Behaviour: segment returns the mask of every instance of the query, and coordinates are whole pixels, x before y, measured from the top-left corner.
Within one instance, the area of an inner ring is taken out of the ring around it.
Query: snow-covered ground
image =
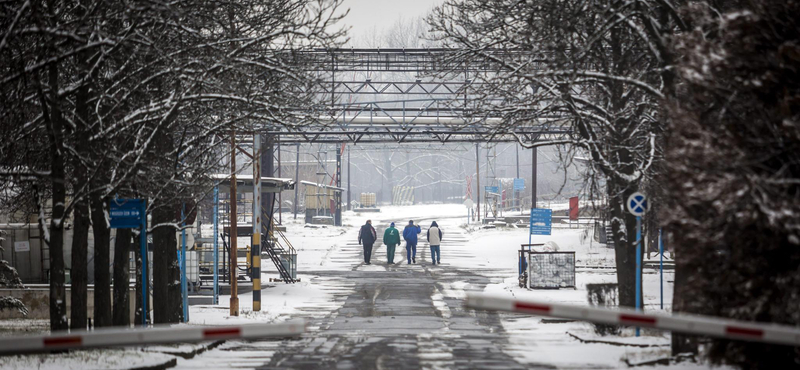
[[[368,219],[372,219],[381,239],[383,229],[393,220],[400,230],[410,219],[417,220],[423,230],[421,241],[431,221],[436,220],[444,232],[440,270],[467,271],[489,277],[489,284],[480,289],[484,292],[580,305],[588,305],[586,285],[593,283],[612,283],[616,281],[613,250],[594,242],[589,229],[554,228],[552,236],[533,236],[532,243],[554,243],[562,251],[575,251],[577,264],[575,289],[547,290],[530,290],[518,287],[517,274],[517,252],[521,244],[528,243],[528,228],[483,229],[476,224],[466,225],[466,211],[462,205],[383,206],[380,213],[344,212],[344,227],[309,228],[289,216],[283,217],[287,230],[286,235],[298,252],[298,272],[301,282],[295,284],[269,283],[268,279],[278,275],[269,261],[262,263],[263,274],[262,311],[252,312],[252,293],[239,295],[240,317],[229,317],[229,296],[221,296],[219,305],[190,306],[190,325],[226,325],[251,322],[276,322],[295,317],[323,317],[336,311],[353,290],[354,282],[336,278],[336,271],[385,271],[385,247],[376,245],[372,266],[360,264],[361,257],[356,248],[342,248],[356,243],[358,228]],[[640,337],[633,337],[633,329],[623,329],[620,335],[601,337],[594,333],[592,324],[502,313],[502,328],[508,335],[509,344],[503,347],[506,353],[523,363],[548,365],[560,368],[627,368],[626,362],[639,362],[669,356],[669,333],[645,330]],[[81,352],[67,355],[49,355],[0,358],[0,368],[29,368],[40,363],[46,368],[77,368],[81,358],[101,368],[142,367],[138,361],[163,361],[166,354],[127,350]],[[649,268],[644,275],[644,296],[646,310],[660,310],[660,274]],[[448,283],[432,299],[444,318],[449,310],[443,298],[463,298],[466,292],[477,289],[456,279],[456,283]],[[669,311],[672,298],[673,271],[664,271],[664,311]],[[212,351],[207,356],[225,360],[235,342]],[[203,364],[203,356],[190,360],[177,359],[179,367],[190,368]],[[424,263],[430,255],[424,242],[419,242],[418,259]],[[679,364],[670,368],[709,368],[704,365],[689,365]],[[94,359],[100,353],[109,353],[108,363]],[[260,349],[266,357],[275,348]],[[168,352],[169,348],[153,348],[157,352]],[[396,261],[405,250],[399,246]],[[594,343],[590,341],[607,341],[615,344]],[[118,361],[131,355],[131,361]]]
[[[477,224],[466,225],[466,211],[462,205],[438,204],[411,206],[383,206],[380,213],[344,212],[343,227],[306,228],[301,222],[285,217],[286,235],[298,251],[298,272],[303,282],[293,285],[274,283],[263,294],[262,313],[251,313],[251,294],[240,295],[242,314],[239,318],[227,318],[227,297],[222,297],[219,307],[192,307],[192,323],[227,323],[245,320],[278,320],[302,313],[302,309],[314,308],[334,310],[342,303],[330,299],[332,293],[325,279],[316,275],[315,271],[355,269],[358,258],[341,258],[340,246],[356,241],[358,227],[371,218],[380,235],[392,220],[400,230],[412,219],[422,226],[424,234],[431,221],[437,220],[445,234],[441,252],[444,268],[478,271],[487,275],[492,283],[484,287],[484,292],[588,306],[586,284],[616,282],[614,251],[594,241],[589,228],[554,228],[551,236],[532,236],[532,243],[555,243],[560,251],[576,251],[576,289],[530,290],[519,287],[517,277],[517,252],[521,244],[528,243],[528,228],[483,229]],[[626,361],[635,363],[669,356],[670,334],[658,331],[643,330],[641,337],[635,337],[629,327],[616,336],[598,336],[590,323],[566,322],[532,316],[504,315],[503,328],[509,335],[508,353],[522,362],[553,365],[559,368],[628,368]],[[660,310],[662,276],[655,270],[647,269],[643,278],[644,301],[646,310]],[[663,292],[664,312],[671,310],[673,271],[665,270],[663,276]],[[445,296],[462,298],[469,286],[453,284],[442,292]],[[466,242],[450,248],[445,241],[456,235],[466,238]],[[277,275],[271,265],[265,264],[262,282]],[[358,267],[359,271],[384,270],[381,264]],[[385,247],[376,247],[375,258],[384,258]],[[417,250],[423,252],[427,247],[421,242]],[[591,341],[608,341],[616,344],[591,343]],[[709,368],[704,365],[690,365],[697,368]],[[345,292],[349,287],[341,287],[339,292]],[[673,368],[687,368],[685,363]],[[404,253],[402,246],[396,253]]]
[[[175,360],[175,356],[162,353],[147,352],[131,349],[98,349],[96,350],[77,351],[65,353],[0,357],[0,369],[9,370],[84,370],[107,369],[111,370],[134,369],[143,369],[164,364]]]

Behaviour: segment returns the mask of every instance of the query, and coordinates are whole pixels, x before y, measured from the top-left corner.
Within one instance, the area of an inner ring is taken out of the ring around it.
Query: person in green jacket
[[[389,228],[385,230],[383,238],[383,242],[387,247],[387,259],[388,264],[394,264],[395,250],[396,246],[400,244],[400,236],[399,232],[395,227],[394,222],[392,222]]]

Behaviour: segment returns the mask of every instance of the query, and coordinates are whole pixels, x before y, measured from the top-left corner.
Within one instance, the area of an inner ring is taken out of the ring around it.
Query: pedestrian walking
[[[377,239],[377,235],[375,230],[371,224],[371,220],[367,220],[365,225],[361,227],[358,238],[359,244],[363,245],[364,256],[364,260],[367,265],[371,265],[370,261],[372,250],[373,244]]]
[[[399,231],[395,228],[395,224],[393,221],[388,229],[385,230],[383,238],[383,242],[386,246],[387,250],[387,264],[394,264],[395,249],[397,245],[401,243]]]
[[[431,256],[433,263],[433,265],[440,264],[440,246],[443,235],[443,233],[436,222],[437,221],[433,221],[427,232],[427,240],[429,243],[431,252]]]
[[[414,225],[413,220],[410,220],[408,225],[404,229],[403,233],[403,237],[406,241],[407,259],[408,264],[415,263],[416,249],[418,239],[417,235],[421,233],[421,229],[418,225]]]

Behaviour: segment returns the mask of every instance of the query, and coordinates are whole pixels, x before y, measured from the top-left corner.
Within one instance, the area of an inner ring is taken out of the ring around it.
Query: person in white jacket
[[[440,264],[440,246],[443,235],[443,233],[434,220],[427,232],[427,240],[429,243],[431,252],[431,256],[433,261],[433,265]]]

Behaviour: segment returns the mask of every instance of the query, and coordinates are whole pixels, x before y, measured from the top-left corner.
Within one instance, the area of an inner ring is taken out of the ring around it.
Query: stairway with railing
[[[296,260],[297,254],[295,249],[286,237],[283,232],[277,229],[274,219],[265,214],[262,214],[262,228],[269,231],[267,237],[262,237],[261,242],[261,250],[262,256],[267,255],[272,261],[279,273],[281,279],[286,283],[292,283],[296,282]]]

